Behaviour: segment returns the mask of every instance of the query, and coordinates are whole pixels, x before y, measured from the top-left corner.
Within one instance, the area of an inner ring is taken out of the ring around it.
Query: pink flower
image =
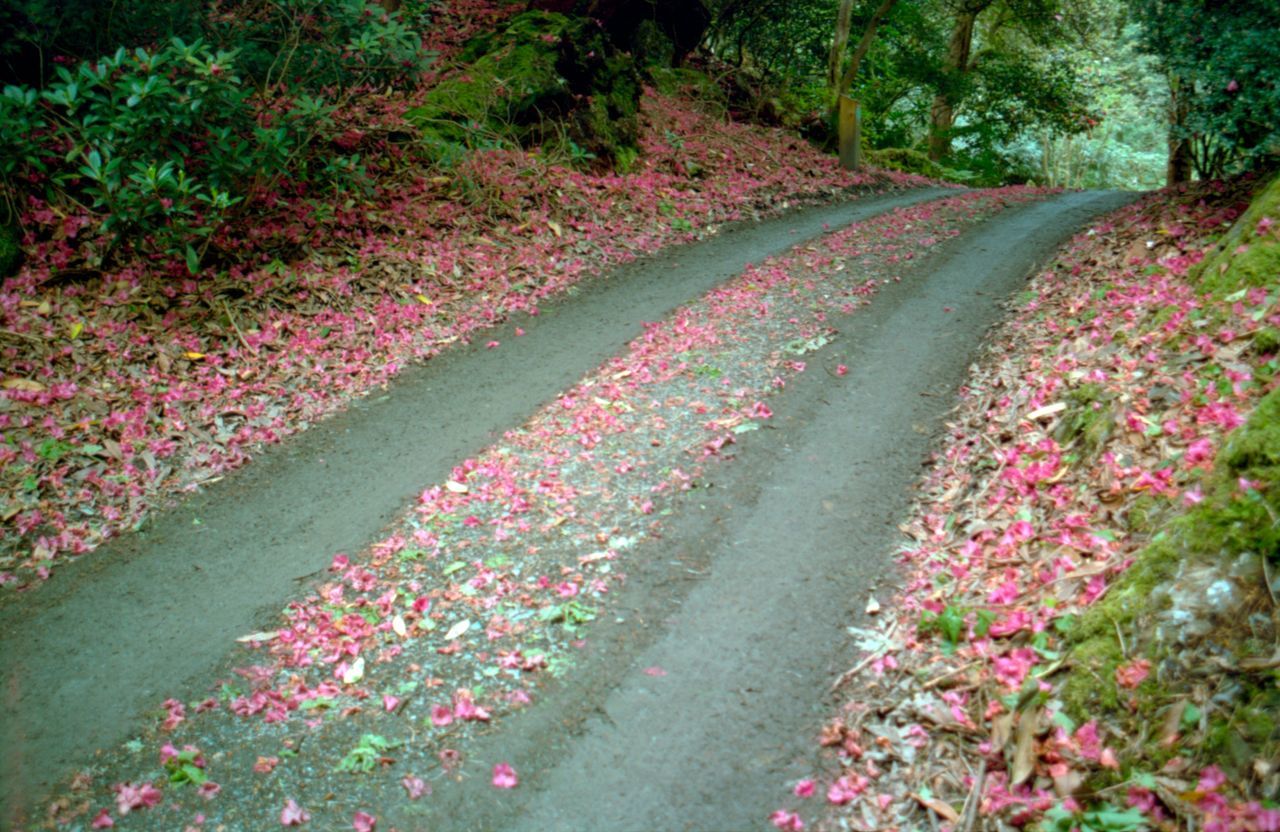
[[[210,800],[217,796],[221,790],[221,786],[213,781],[206,781],[197,788],[197,792],[199,796],[206,800]]]
[[[1005,656],[995,658],[993,662],[997,679],[1011,690],[1017,690],[1021,685],[1029,670],[1036,662],[1035,653],[1029,648],[1017,648]]]
[[[269,757],[265,756],[259,756],[254,764],[253,769],[255,772],[265,774],[271,772],[279,762],[279,758],[273,756]]]
[[[419,777],[412,775],[406,775],[401,782],[411,800],[416,800],[430,792],[429,786]]]
[[[353,817],[352,826],[356,832],[374,832],[377,822],[376,817],[362,811],[357,811]]]
[[[394,711],[400,702],[399,698],[393,695],[388,694],[384,694],[383,699],[384,709],[388,712]]]
[[[796,796],[803,798],[807,798],[813,795],[815,790],[815,785],[813,780],[809,779],[803,779],[796,784],[793,791]]]
[[[1123,688],[1135,689],[1149,674],[1151,665],[1147,659],[1139,659],[1117,668],[1115,672],[1116,683]]]
[[[330,568],[330,571],[340,571],[347,568],[349,565],[349,557],[345,554],[334,554]]]
[[[431,707],[431,720],[432,724],[438,727],[443,727],[449,725],[453,720],[453,712],[447,707],[436,704]]]
[[[1219,767],[1211,765],[1202,771],[1198,786],[1199,790],[1207,792],[1212,791],[1216,791],[1222,787],[1226,782],[1226,777]]]
[[[830,803],[837,805],[843,805],[852,801],[865,789],[869,782],[866,778],[859,775],[845,775],[834,782],[828,789],[827,798]]]
[[[1233,93],[1237,92],[1241,87],[1235,79],[1231,79],[1226,86],[1226,91]]]
[[[493,767],[492,784],[495,788],[506,789],[514,789],[518,784],[518,777],[516,772],[513,767],[506,763],[498,763]]]
[[[801,832],[805,827],[803,820],[796,814],[781,809],[776,811],[770,816],[769,820],[776,828],[785,832]]]
[[[157,805],[161,799],[161,792],[150,783],[143,783],[137,786],[127,783],[120,783],[115,787],[118,810],[121,815],[128,815],[133,809],[148,808]]]
[[[486,343],[486,348],[490,349],[494,349],[500,346],[500,342],[496,340],[491,340]]]
[[[106,808],[102,808],[94,818],[91,824],[91,829],[104,829],[113,828],[115,825],[114,821]]]
[[[839,364],[836,368],[836,375],[842,377],[848,375],[848,367],[843,364]]]
[[[280,816],[281,825],[290,827],[302,825],[310,820],[310,813],[302,807],[298,805],[294,799],[290,798],[282,809]]]

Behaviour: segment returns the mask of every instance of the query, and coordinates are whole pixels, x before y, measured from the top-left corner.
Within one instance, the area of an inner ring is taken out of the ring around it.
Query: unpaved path
[[[232,639],[271,623],[281,606],[298,592],[298,581],[325,567],[335,551],[355,552],[368,545],[424,485],[445,480],[452,465],[481,449],[638,335],[643,321],[655,320],[744,268],[823,231],[947,193],[935,188],[805,210],[760,224],[743,224],[705,243],[683,247],[584,285],[575,297],[547,306],[537,318],[522,318],[490,335],[503,346],[459,348],[403,374],[390,393],[361,401],[348,411],[264,454],[255,463],[155,519],[141,532],[119,538],[30,594],[0,598],[0,819],[33,804],[51,783],[97,749],[115,745],[137,729],[140,713],[170,695],[202,694]],[[527,333],[516,339],[517,324]]]
[[[737,463],[712,468],[709,487],[686,495],[652,561],[632,570],[630,583],[611,607],[616,617],[593,631],[583,663],[564,684],[468,750],[472,763],[461,782],[440,784],[431,800],[407,807],[384,807],[384,819],[403,828],[436,830],[742,830],[763,828],[787,781],[811,773],[815,736],[829,709],[826,690],[849,651],[845,630],[877,581],[889,575],[897,524],[909,508],[909,488],[986,328],[999,319],[1001,303],[1066,237],[1095,215],[1123,204],[1130,195],[1084,192],[1009,211],[946,246],[901,282],[882,289],[869,308],[833,323],[841,338],[813,359],[828,367],[845,362],[851,383],[833,386],[821,371],[804,373],[774,399],[773,427],[739,441]],[[487,765],[509,760],[523,776],[521,788],[502,794],[489,787]]]

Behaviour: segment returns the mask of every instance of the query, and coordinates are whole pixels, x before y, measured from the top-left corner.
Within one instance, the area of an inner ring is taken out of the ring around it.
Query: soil
[[[572,296],[486,335],[503,345],[493,350],[480,343],[454,350],[400,375],[394,387],[264,453],[250,465],[100,549],[94,557],[68,567],[37,593],[0,597],[0,655],[4,656],[0,734],[0,817],[10,818],[36,802],[54,780],[96,750],[115,745],[139,730],[142,713],[166,696],[204,692],[232,639],[269,624],[306,579],[326,567],[336,552],[356,552],[375,540],[427,483],[445,480],[455,462],[480,450],[639,334],[645,321],[655,320],[751,264],[832,228],[946,193],[926,189],[800,211],[768,222],[733,226],[717,237],[615,271],[568,293]]]

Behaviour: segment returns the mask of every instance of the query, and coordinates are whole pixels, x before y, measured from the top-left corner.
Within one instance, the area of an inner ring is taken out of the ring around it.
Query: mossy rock
[[[922,175],[934,179],[947,179],[951,173],[932,160],[925,154],[917,150],[906,148],[886,148],[871,151],[867,154],[868,160],[873,166]]]
[[[1248,208],[1200,265],[1196,274],[1204,289],[1220,297],[1245,289],[1256,287],[1270,288],[1280,284],[1280,176],[1277,176],[1255,196]]]
[[[517,15],[501,30],[476,37],[466,44],[460,56],[467,65],[427,93],[422,105],[407,112],[408,119],[420,128],[424,141],[438,158],[463,148],[511,144],[534,146],[564,138],[577,146],[580,155],[611,159],[633,155],[637,146],[640,81],[631,59],[614,48],[605,32],[590,19],[533,10]]]
[[[6,277],[14,273],[23,260],[23,255],[20,232],[15,227],[0,225],[0,277]]]
[[[1073,669],[1061,692],[1070,715],[1083,719],[1108,715],[1122,721],[1134,718],[1158,723],[1156,714],[1186,688],[1182,655],[1187,640],[1162,631],[1182,614],[1172,601],[1175,592],[1185,596],[1197,573],[1217,582],[1229,580],[1244,594],[1241,609],[1249,608],[1248,592],[1269,603],[1262,560],[1269,560],[1272,574],[1280,562],[1280,465],[1280,390],[1274,390],[1262,398],[1244,425],[1229,435],[1203,485],[1205,499],[1166,525],[1137,555],[1133,565],[1113,585],[1107,595],[1082,615],[1070,636]],[[1237,680],[1242,689],[1234,705],[1222,712],[1231,729],[1209,730],[1201,750],[1224,766],[1235,767],[1249,756],[1280,745],[1275,719],[1276,696],[1274,680],[1242,673]],[[1238,659],[1271,652],[1271,645],[1248,645],[1246,617],[1229,610],[1205,615],[1212,627],[1190,641],[1208,638],[1220,648],[1237,647]],[[1124,661],[1144,656],[1160,669],[1134,692],[1121,691],[1115,683],[1115,671]],[[1124,705],[1132,697],[1138,702],[1138,717],[1129,716]],[[1152,745],[1142,752],[1151,760],[1167,752]],[[1127,659],[1121,649],[1122,638],[1129,652]],[[1244,736],[1244,745],[1227,739]]]
[[[1115,411],[1111,401],[1112,396],[1098,383],[1086,383],[1072,390],[1066,397],[1068,406],[1054,434],[1056,441],[1065,446],[1079,440],[1084,454],[1090,458],[1107,443],[1115,425]]]

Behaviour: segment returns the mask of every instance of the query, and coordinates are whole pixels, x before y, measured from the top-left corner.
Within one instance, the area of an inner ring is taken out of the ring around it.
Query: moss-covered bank
[[[1228,436],[1202,486],[1203,499],[1161,528],[1104,597],[1082,616],[1073,637],[1073,669],[1062,691],[1069,713],[1080,719],[1099,718],[1129,740],[1130,762],[1150,769],[1177,754],[1192,753],[1241,777],[1250,777],[1254,761],[1275,759],[1280,750],[1280,669],[1276,666],[1280,623],[1276,602],[1280,569],[1280,389],[1273,389],[1260,400],[1246,422]],[[1270,220],[1280,217],[1279,179],[1263,190],[1195,276],[1206,291],[1221,299],[1254,287],[1280,288],[1280,242]],[[1140,658],[1151,662],[1152,674],[1134,690],[1118,685],[1116,670]],[[1272,356],[1280,342],[1269,327],[1254,333],[1251,353]]]
[[[557,143],[581,160],[608,159],[625,167],[636,155],[641,82],[630,58],[615,49],[604,30],[587,18],[533,11],[514,16],[503,29],[472,39],[460,54],[465,66],[432,89],[421,106],[407,113],[437,154],[446,159],[464,149],[513,143],[529,146]]]

